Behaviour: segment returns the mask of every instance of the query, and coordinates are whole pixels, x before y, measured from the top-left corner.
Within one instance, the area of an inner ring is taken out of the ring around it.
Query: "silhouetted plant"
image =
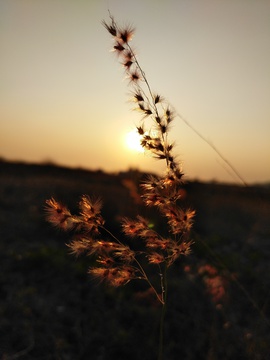
[[[145,217],[138,215],[135,219],[123,218],[121,223],[123,236],[117,237],[106,227],[104,218],[101,213],[102,203],[100,199],[96,199],[83,195],[79,203],[79,214],[73,215],[64,205],[52,198],[46,202],[47,218],[52,224],[66,231],[72,231],[73,236],[68,245],[72,253],[77,256],[83,254],[94,257],[95,263],[89,270],[89,274],[98,279],[116,287],[126,284],[132,280],[145,280],[162,306],[160,326],[159,351],[159,359],[162,359],[163,347],[163,330],[167,296],[167,269],[181,256],[189,255],[192,242],[189,237],[195,211],[190,209],[184,209],[179,206],[184,175],[180,163],[174,153],[174,144],[170,141],[168,136],[171,124],[174,119],[174,111],[165,99],[159,94],[153,92],[132,48],[130,42],[134,33],[134,29],[128,26],[120,28],[111,15],[110,24],[104,21],[103,24],[115,41],[113,48],[123,66],[132,91],[132,99],[141,116],[141,121],[137,128],[142,147],[156,159],[164,161],[165,171],[163,176],[150,175],[141,186],[143,200],[146,206],[156,207],[167,221],[169,236],[165,236],[157,232]],[[150,276],[149,266],[157,266],[156,276],[158,281]],[[136,239],[136,246],[132,246],[127,238]]]

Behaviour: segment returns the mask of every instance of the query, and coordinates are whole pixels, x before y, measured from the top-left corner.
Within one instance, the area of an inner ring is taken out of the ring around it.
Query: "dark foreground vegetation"
[[[157,347],[160,306],[145,286],[136,280],[120,288],[109,288],[90,279],[86,272],[92,259],[71,257],[65,244],[68,240],[66,234],[54,230],[44,219],[44,201],[52,196],[75,211],[80,195],[85,194],[100,196],[104,203],[103,214],[109,228],[121,236],[118,219],[123,216],[134,217],[138,214],[148,217],[160,232],[165,231],[158,214],[143,207],[138,192],[138,184],[145,175],[137,171],[133,171],[112,175],[99,171],[72,170],[51,165],[30,165],[1,161],[0,169],[0,360],[19,359],[92,360],[153,360],[157,358]],[[168,303],[165,328],[165,359],[201,360],[250,359],[265,360],[270,359],[270,189],[265,186],[244,187],[211,183],[189,182],[183,192],[184,202],[197,210],[192,237],[195,241],[191,255],[181,259],[170,269]]]

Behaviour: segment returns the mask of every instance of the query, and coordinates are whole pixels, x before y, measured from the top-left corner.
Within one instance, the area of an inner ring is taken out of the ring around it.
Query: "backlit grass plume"
[[[162,349],[163,325],[167,293],[167,270],[178,258],[189,254],[192,242],[189,238],[195,212],[190,209],[185,209],[179,206],[181,199],[181,187],[183,183],[183,174],[181,166],[174,152],[174,145],[169,138],[170,126],[174,119],[174,110],[161,95],[153,92],[145,75],[130,44],[135,30],[128,26],[122,28],[118,26],[112,16],[109,23],[104,21],[103,24],[113,38],[113,49],[123,67],[131,89],[132,99],[141,117],[137,130],[140,136],[142,148],[156,159],[164,162],[164,176],[156,176],[152,175],[141,185],[142,197],[146,206],[158,208],[161,215],[166,219],[167,227],[166,236],[160,234],[149,224],[148,220],[138,214],[134,220],[126,217],[122,219],[122,237],[115,236],[106,226],[106,222],[101,213],[102,205],[100,200],[83,195],[79,203],[79,213],[75,216],[63,205],[54,199],[47,200],[47,219],[54,225],[66,231],[72,230],[73,236],[68,246],[73,254],[78,255],[84,254],[95,258],[95,265],[89,269],[89,273],[94,277],[116,287],[127,284],[132,280],[142,280],[147,282],[153,293],[162,305],[162,312],[160,332],[160,342],[159,359],[161,359]],[[157,267],[156,276],[158,280],[148,277],[148,267]],[[133,243],[130,238],[136,239],[134,249],[129,244]]]

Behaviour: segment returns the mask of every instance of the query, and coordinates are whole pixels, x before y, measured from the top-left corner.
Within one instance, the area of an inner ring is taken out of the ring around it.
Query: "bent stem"
[[[162,305],[164,305],[165,298],[164,293],[165,293],[164,288],[165,287],[163,284],[163,276],[160,270],[161,284],[161,288],[162,292],[161,297],[158,293],[156,289],[150,280],[141,264],[134,255],[133,261],[137,264],[138,268],[137,268],[140,272],[142,276],[142,279],[144,279],[152,289],[156,296],[159,302],[161,302]],[[109,230],[105,227],[104,226],[100,226],[101,230],[102,229],[110,235],[115,241],[124,246],[122,242]]]

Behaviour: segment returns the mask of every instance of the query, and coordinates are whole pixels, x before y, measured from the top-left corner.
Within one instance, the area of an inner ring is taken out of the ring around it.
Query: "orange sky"
[[[92,1],[78,0],[23,0],[18,1],[1,1],[0,6],[0,52],[0,156],[7,159],[39,162],[49,160],[59,164],[111,171],[125,170],[131,167],[152,171],[161,171],[163,166],[149,157],[130,150],[126,144],[126,135],[140,120],[137,114],[131,111],[128,101],[128,84],[124,79],[124,73],[115,56],[109,52],[113,42],[101,24],[102,19],[108,19],[108,8],[121,24],[131,23],[137,28],[133,42],[139,60],[153,89],[167,98],[182,116],[224,155],[248,183],[270,181],[270,2],[266,0],[255,1],[201,0],[158,1],[96,0]],[[217,154],[180,119],[176,118],[169,137],[176,142],[178,155],[183,161],[184,171],[190,179],[229,181],[239,181],[233,177]]]

